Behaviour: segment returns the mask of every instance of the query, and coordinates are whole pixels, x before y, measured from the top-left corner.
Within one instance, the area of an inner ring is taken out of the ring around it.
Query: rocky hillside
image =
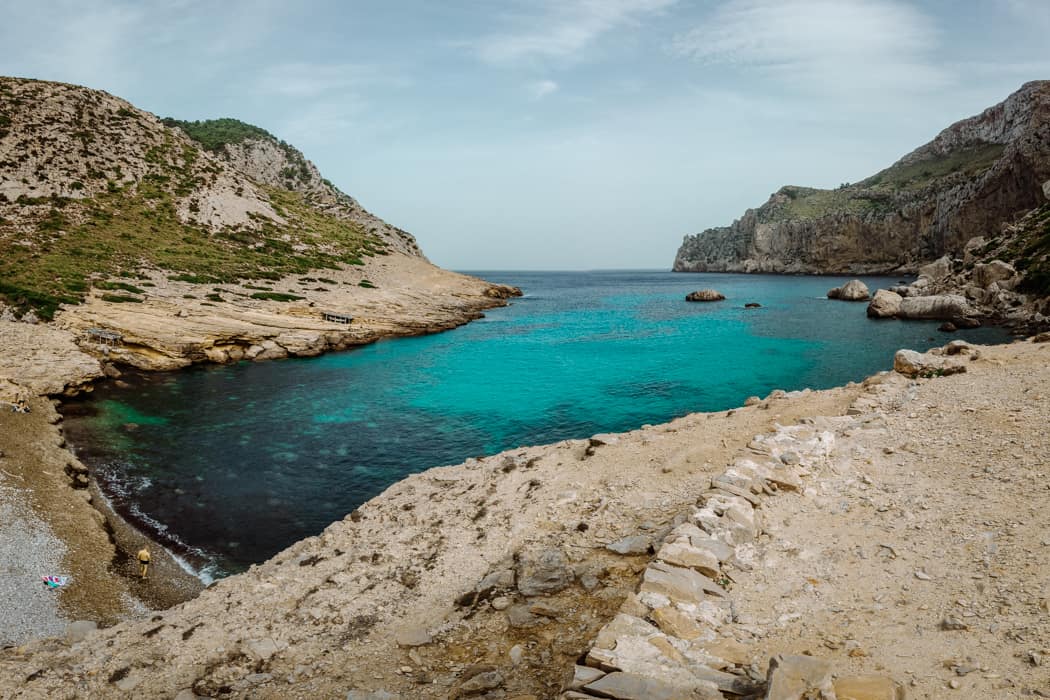
[[[92,288],[112,291],[111,300],[136,301],[135,281],[158,269],[188,281],[208,284],[246,280],[276,280],[295,274],[362,264],[364,259],[393,252],[421,256],[413,237],[379,220],[323,178],[299,151],[257,128],[229,120],[188,123],[162,120],[106,93],[73,85],[0,77],[0,294],[12,306],[50,319],[60,304],[81,302]]]
[[[948,254],[960,253],[970,238],[995,236],[1003,225],[1048,201],[1042,185],[1050,179],[1050,81],[1029,82],[1003,102],[974,117],[952,124],[934,139],[868,179],[832,190],[787,186],[774,193],[763,206],[748,211],[730,226],[715,228],[685,238],[674,261],[674,271],[715,271],[800,273],[848,273],[913,272],[922,264]]]

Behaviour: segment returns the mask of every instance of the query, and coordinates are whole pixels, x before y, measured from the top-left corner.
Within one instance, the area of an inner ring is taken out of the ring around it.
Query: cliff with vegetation
[[[947,254],[958,255],[973,237],[997,237],[1003,227],[1048,201],[1043,185],[1050,180],[1050,81],[1029,82],[1003,102],[945,129],[935,139],[905,156],[890,167],[862,181],[830,190],[785,185],[759,208],[749,210],[733,224],[686,236],[675,258],[673,270],[685,272],[721,271],[825,274],[914,272],[923,264]]]
[[[427,332],[462,324],[516,291],[436,268],[425,260],[413,236],[381,220],[323,177],[301,152],[262,129],[231,119],[190,122],[159,118],[107,93],[68,84],[0,77],[0,320],[49,321],[72,333],[80,347],[111,362],[149,369],[170,369],[201,361],[219,362],[314,354],[391,335]],[[99,327],[119,338],[114,347],[97,347]],[[18,352],[10,348],[0,366],[0,375]],[[333,324],[331,313],[355,322]]]

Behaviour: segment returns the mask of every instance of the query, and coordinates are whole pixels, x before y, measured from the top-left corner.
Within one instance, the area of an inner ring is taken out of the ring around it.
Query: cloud
[[[642,17],[659,12],[675,4],[676,0],[549,0],[541,5],[544,9],[537,15],[517,14],[508,18],[515,27],[509,31],[487,35],[467,44],[483,61],[496,64],[538,59],[562,59],[576,56],[604,34],[618,28],[638,22]]]
[[[403,79],[384,76],[382,72],[371,66],[347,63],[331,64],[298,62],[273,65],[262,70],[257,81],[257,87],[261,92],[298,98],[311,97],[342,92],[366,85],[383,84],[403,84]]]
[[[940,88],[954,81],[951,73],[933,62],[932,55],[939,42],[939,32],[930,19],[919,10],[894,0],[730,0],[716,9],[707,22],[674,38],[673,50],[705,64],[760,72],[783,83],[812,92],[849,94],[892,89],[911,91]]]
[[[550,80],[541,80],[529,84],[527,87],[533,99],[538,100],[557,91],[560,88],[557,82]]]

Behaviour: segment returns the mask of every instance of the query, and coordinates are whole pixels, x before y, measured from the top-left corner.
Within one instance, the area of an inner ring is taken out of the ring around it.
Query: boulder
[[[979,263],[974,266],[973,271],[973,278],[974,282],[978,287],[986,289],[993,283],[998,283],[999,288],[1004,288],[1003,282],[1008,283],[1004,286],[1012,286],[1009,281],[1016,277],[1016,271],[1013,266],[1000,260],[994,260],[989,263]]]
[[[912,350],[902,349],[895,354],[894,361],[894,368],[896,372],[911,377],[922,377],[945,376],[953,374],[966,372],[965,365],[950,363],[942,357],[926,354],[922,354]]]
[[[622,555],[639,555],[648,553],[653,542],[649,536],[641,535],[635,535],[622,538],[606,545],[606,549]]]
[[[840,288],[839,299],[849,301],[861,301],[869,299],[870,295],[869,289],[864,283],[859,280],[852,280]]]
[[[761,308],[761,304],[756,302],[749,302],[744,305],[744,308],[748,309]]]
[[[603,697],[621,700],[685,700],[689,698],[717,698],[721,695],[711,686],[698,680],[695,688],[685,689],[680,686],[670,684],[665,681],[636,674],[617,671],[609,674],[585,686],[586,690]]]
[[[766,700],[800,700],[800,698],[835,698],[831,675],[831,662],[805,655],[778,655],[770,660],[767,679],[768,685]]]
[[[916,319],[953,320],[957,317],[973,316],[972,310],[963,295],[941,295],[916,296],[903,298],[900,305],[899,316],[903,318]]]
[[[885,318],[897,316],[900,312],[901,304],[903,300],[902,296],[897,293],[883,289],[879,289],[869,304],[867,310],[867,316],[873,318]]]
[[[925,278],[931,282],[936,282],[944,279],[951,273],[952,267],[952,262],[950,257],[946,255],[937,260],[919,268],[919,278]]]
[[[519,562],[517,573],[518,589],[521,594],[527,596],[545,595],[558,592],[569,586],[574,581],[574,574],[568,563],[564,554],[560,549],[550,548],[533,555],[524,555]]]
[[[905,696],[903,687],[891,678],[885,676],[871,675],[841,677],[834,682],[833,686],[838,700],[904,700]]]
[[[689,293],[685,298],[686,301],[695,302],[705,302],[720,301],[725,299],[725,296],[719,292],[713,289],[703,289]]]
[[[938,330],[942,332],[954,332],[958,330],[955,324],[950,321],[946,321],[939,326]]]

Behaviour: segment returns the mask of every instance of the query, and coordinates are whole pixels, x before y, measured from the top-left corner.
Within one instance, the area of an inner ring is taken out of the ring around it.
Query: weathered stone
[[[622,538],[606,545],[606,549],[624,555],[638,555],[648,553],[652,545],[652,541],[650,537],[645,535],[635,535]]]
[[[673,606],[667,606],[653,609],[651,617],[663,633],[688,641],[701,637],[704,630],[690,617]]]
[[[943,358],[926,354],[922,354],[912,350],[902,349],[895,354],[894,361],[894,371],[909,377],[921,377],[942,376],[966,372],[966,366],[947,362]]]
[[[572,690],[577,690],[581,689],[586,685],[599,679],[605,675],[603,671],[586,666],[579,665],[577,664],[574,668],[573,678],[570,682],[568,687]]]
[[[863,676],[847,676],[835,680],[833,686],[838,700],[904,700],[904,688],[890,677],[873,675],[865,675]]]
[[[531,613],[528,607],[524,605],[513,605],[506,609],[506,615],[509,626],[517,628],[525,628],[538,625],[544,622],[541,618]]]
[[[695,302],[705,302],[720,301],[725,299],[725,296],[713,289],[702,289],[690,293],[685,297],[686,301]]]
[[[937,282],[947,277],[951,272],[952,268],[952,264],[950,256],[946,255],[934,261],[919,268],[919,276],[931,282]]]
[[[551,548],[534,555],[527,555],[522,557],[519,563],[517,575],[518,589],[521,594],[527,596],[545,595],[558,592],[572,584],[575,575],[569,566],[564,553],[559,549]]]
[[[973,269],[973,279],[975,284],[980,287],[987,289],[990,285],[995,284],[1002,288],[1005,281],[1009,287],[1009,281],[1013,279],[1017,273],[1015,268],[1011,265],[1000,260],[994,260],[989,263],[977,263]]]
[[[849,301],[860,301],[867,300],[870,295],[869,289],[862,281],[854,279],[839,287],[829,290],[827,294],[828,298]]]
[[[67,626],[65,632],[65,638],[68,644],[73,644],[82,641],[98,629],[97,623],[93,621],[82,620],[71,623]]]
[[[491,605],[495,610],[500,611],[504,610],[510,607],[511,601],[508,597],[500,596],[495,598],[491,601]]]
[[[180,690],[174,697],[174,700],[197,700],[197,697],[193,690],[188,688]]]
[[[743,666],[749,663],[751,656],[746,646],[735,640],[730,638],[723,638],[713,641],[702,643],[701,647],[710,654],[738,666]]]
[[[612,649],[616,647],[618,638],[626,637],[646,637],[659,634],[659,630],[644,620],[619,612],[614,618],[599,631],[593,646],[600,649]]]
[[[603,697],[619,700],[698,700],[710,698],[721,698],[721,694],[711,695],[713,689],[697,683],[696,688],[685,689],[660,680],[631,673],[613,672],[585,686],[585,690],[598,694]]]
[[[744,402],[744,406],[748,407],[757,405],[761,403],[761,398],[757,396],[749,396]]]
[[[770,660],[767,678],[768,688],[765,700],[799,700],[804,697],[818,697],[834,698],[834,691],[831,676],[831,662],[808,656],[789,656],[777,655]]]
[[[396,634],[396,643],[402,647],[415,647],[432,643],[432,637],[425,627],[418,626],[410,626],[400,629]]]
[[[902,296],[895,292],[883,289],[878,289],[867,308],[867,316],[873,318],[887,318],[899,315],[902,300]]]
[[[364,690],[351,690],[347,693],[346,700],[401,700],[402,696],[383,690],[372,691]]]
[[[711,578],[717,578],[720,573],[719,560],[709,550],[696,548],[690,545],[679,543],[669,543],[663,545],[657,554],[657,558],[670,564],[694,569]]]
[[[970,349],[970,345],[965,340],[952,340],[943,349],[945,355],[955,355],[966,352]]]
[[[458,688],[460,695],[476,695],[500,687],[505,680],[499,671],[493,670],[476,674],[465,681]]]
[[[966,317],[974,315],[964,296],[954,295],[932,295],[930,296],[918,296],[903,298],[900,305],[899,316],[903,318],[918,319],[953,320],[959,317]]]
[[[646,569],[640,590],[662,594],[675,601],[690,603],[700,603],[704,598],[706,593],[722,596],[726,595],[725,590],[715,584],[708,578],[692,570],[668,565],[657,562]]]

